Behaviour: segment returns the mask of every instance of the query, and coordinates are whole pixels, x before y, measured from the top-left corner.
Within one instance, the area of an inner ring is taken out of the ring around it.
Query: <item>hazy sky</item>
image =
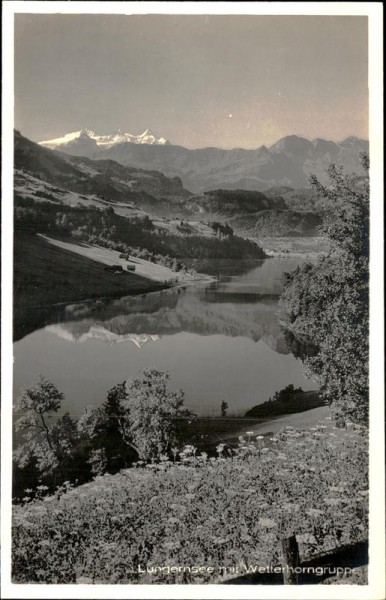
[[[192,148],[206,146],[251,148],[273,143],[285,135],[295,134],[310,138],[321,137],[339,141],[350,135],[368,138],[367,39],[367,17],[259,16],[158,16],[78,15],[20,15],[15,15],[15,127],[35,142],[87,127],[103,134],[118,128],[137,135],[147,128],[177,144]]]

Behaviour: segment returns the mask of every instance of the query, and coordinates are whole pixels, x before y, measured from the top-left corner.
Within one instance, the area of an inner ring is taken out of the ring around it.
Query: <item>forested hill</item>
[[[273,398],[261,404],[255,406],[246,412],[245,417],[252,417],[269,418],[280,415],[298,413],[322,406],[326,403],[321,399],[318,391],[304,391],[300,388],[296,388],[291,384],[281,391],[274,394]]]
[[[215,189],[189,198],[188,203],[188,207],[192,210],[197,209],[202,212],[234,216],[238,214],[252,214],[262,210],[269,210],[275,208],[286,210],[288,207],[281,196],[268,197],[264,194],[256,191]]]
[[[306,235],[310,236],[319,234],[319,228],[322,222],[327,206],[316,205],[311,191],[306,189],[298,192],[289,187],[285,190],[279,189],[276,193],[274,189],[264,193],[255,191],[239,190],[227,190],[219,189],[210,191],[190,197],[186,202],[187,209],[203,218],[214,220],[223,220],[239,234],[253,237],[266,236],[286,236],[290,235],[299,236]],[[279,193],[284,190],[285,197]]]

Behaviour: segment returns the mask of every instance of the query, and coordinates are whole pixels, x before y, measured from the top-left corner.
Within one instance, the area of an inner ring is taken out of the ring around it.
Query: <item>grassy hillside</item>
[[[164,288],[162,284],[128,272],[117,274],[106,271],[102,264],[48,244],[43,239],[33,235],[19,235],[15,236],[14,253],[14,293],[15,337],[18,338],[28,331],[28,324],[34,321],[43,322],[47,314],[51,311],[50,307],[57,303],[65,303],[103,297],[117,297],[125,295],[144,293]]]
[[[106,271],[103,264],[51,245],[38,236],[18,236],[15,241],[14,263],[15,267],[15,302],[17,306],[26,303],[30,305],[52,304],[56,302],[65,302],[88,298],[108,296],[119,296],[125,293],[142,293],[162,288],[162,285],[133,273],[123,271],[120,275]]]
[[[36,202],[31,198],[24,198],[17,196],[15,200],[15,227],[17,231],[25,232],[44,233],[53,237],[66,235],[78,240],[110,247],[122,251],[128,251],[125,246],[138,247],[163,256],[167,255],[176,259],[195,258],[207,258],[258,259],[265,258],[266,254],[255,242],[231,235],[219,239],[212,234],[208,236],[198,234],[196,228],[193,234],[177,234],[172,230],[158,227],[147,215],[139,217],[127,218],[115,213],[114,208],[110,206],[103,210],[94,206],[72,206],[49,202]]]
[[[196,455],[193,448],[186,448],[176,464],[166,459],[160,463],[124,470],[117,474],[98,477],[92,482],[64,493],[66,486],[54,496],[28,502],[28,491],[23,505],[13,507],[13,583],[99,583],[103,584],[152,583],[218,583],[230,577],[221,567],[238,568],[241,576],[253,565],[276,565],[281,563],[280,543],[283,538],[296,533],[301,561],[313,555],[366,539],[368,503],[367,460],[367,438],[357,429],[336,432],[327,420],[311,430],[302,432],[289,428],[271,438],[256,437],[250,431],[231,460],[227,459],[223,445],[218,447],[219,459],[209,459],[204,455]],[[151,568],[170,565],[212,567],[204,572],[166,572]]]

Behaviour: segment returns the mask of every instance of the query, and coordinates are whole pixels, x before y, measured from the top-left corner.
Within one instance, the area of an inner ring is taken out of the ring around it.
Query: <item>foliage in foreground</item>
[[[77,431],[76,424],[67,412],[54,424],[50,424],[49,417],[59,410],[64,396],[52,383],[41,376],[38,381],[28,389],[23,389],[15,404],[15,411],[21,415],[16,422],[16,429],[23,432],[24,443],[19,445],[15,453],[16,462],[22,467],[26,466],[33,460],[39,472],[46,472],[51,473],[57,470],[73,453],[73,449],[79,438]]]
[[[366,538],[367,528],[367,438],[356,426],[340,432],[327,420],[311,430],[302,432],[289,428],[270,439],[248,433],[248,440],[243,439],[236,455],[225,459],[223,445],[218,446],[218,459],[210,459],[205,455],[196,456],[194,447],[187,447],[181,457],[183,463],[175,464],[165,458],[160,463],[124,470],[117,474],[97,477],[94,482],[66,491],[66,485],[54,495],[41,500],[25,498],[26,505],[13,507],[13,581],[21,583],[214,583],[221,566],[273,565],[280,562],[279,540],[296,532],[302,557]],[[214,575],[146,573],[146,569],[165,565],[205,565],[214,567]]]
[[[369,265],[369,179],[346,175],[333,165],[329,168],[330,187],[324,187],[315,178],[311,181],[318,195],[325,198],[335,207],[333,218],[325,223],[323,231],[330,243],[329,251],[316,265],[306,264],[285,276],[283,293],[281,299],[281,314],[288,327],[293,339],[293,349],[304,361],[308,371],[316,375],[320,384],[322,398],[332,406],[337,424],[343,425],[346,420],[366,424],[368,420],[368,350],[369,302],[368,289]],[[299,342],[299,333],[308,341],[308,348]],[[368,160],[363,157],[364,167],[368,169]]]
[[[141,378],[136,378],[126,381],[110,390],[107,403],[101,408],[88,406],[78,422],[78,430],[89,439],[93,440],[94,453],[103,449],[105,454],[113,438],[120,441],[121,451],[116,450],[116,454],[123,456],[125,446],[132,449],[139,458],[145,460],[157,458],[163,453],[170,453],[172,445],[176,443],[176,439],[179,419],[187,417],[191,412],[183,406],[184,400],[184,394],[182,390],[168,390],[169,374],[153,369],[144,369]],[[104,468],[94,473],[99,474],[109,469]],[[105,437],[104,442],[99,439],[101,435]]]
[[[172,446],[176,443],[180,420],[192,414],[184,406],[184,394],[182,390],[169,390],[169,374],[153,369],[144,369],[140,378],[130,379],[113,387],[108,393],[106,402],[100,407],[88,406],[77,423],[67,413],[57,419],[53,424],[50,420],[60,409],[64,397],[54,384],[41,376],[35,384],[27,389],[23,389],[15,404],[16,413],[20,415],[16,422],[16,429],[22,432],[22,440],[14,453],[15,464],[29,473],[31,482],[38,477],[52,489],[67,479],[73,481],[81,476],[81,482],[87,481],[91,476],[109,472],[114,473],[129,466],[138,457],[144,460],[156,459],[163,453],[171,453]],[[18,496],[20,485],[16,477],[14,495]]]

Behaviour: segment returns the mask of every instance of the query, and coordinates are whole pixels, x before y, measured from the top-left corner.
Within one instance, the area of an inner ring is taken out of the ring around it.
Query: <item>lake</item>
[[[306,390],[316,389],[316,383],[305,379],[301,362],[295,359],[286,344],[277,315],[282,273],[292,269],[302,262],[302,258],[288,257],[254,261],[212,262],[201,266],[201,271],[217,275],[217,281],[138,296],[129,296],[118,299],[67,305],[49,319],[46,326],[33,331],[14,344],[14,389],[17,396],[21,386],[31,386],[41,373],[66,395],[62,410],[67,410],[76,418],[88,404],[101,404],[112,386],[129,378],[139,376],[142,369],[151,367],[170,372],[170,388],[182,388],[185,392],[185,404],[201,416],[219,416],[221,401],[227,401],[229,414],[242,414],[254,405],[264,402],[276,391],[291,383]]]

